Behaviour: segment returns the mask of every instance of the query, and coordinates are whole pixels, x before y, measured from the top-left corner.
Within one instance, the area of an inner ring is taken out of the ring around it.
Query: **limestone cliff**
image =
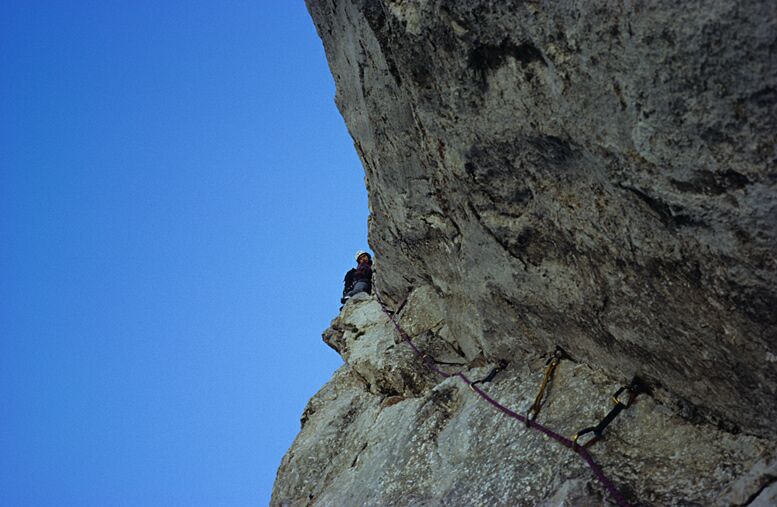
[[[595,402],[637,373],[651,391],[616,421],[609,437],[592,448],[632,501],[647,504],[743,504],[774,491],[770,438],[777,426],[777,48],[777,10],[772,2],[652,2],[460,0],[307,0],[337,84],[337,101],[365,168],[371,210],[370,242],[379,264],[377,285],[387,305],[395,307],[412,293],[416,302],[402,311],[434,315],[434,326],[407,331],[462,369],[507,362],[491,387],[507,401],[521,404],[532,397],[543,365],[539,356],[559,345],[575,360],[564,362],[542,415],[568,434],[604,415]],[[280,469],[273,502],[278,504],[308,502],[330,504],[412,505],[577,503],[609,501],[568,450],[539,445],[508,420],[500,422],[455,382],[434,377],[385,331],[373,342],[363,342],[384,326],[372,301],[347,306],[326,336],[348,363],[309,405],[304,428]]]
[[[457,377],[443,379],[431,371],[402,340],[374,297],[358,295],[324,333],[324,340],[342,355],[346,363],[308,404],[302,416],[302,429],[278,470],[272,506],[517,506],[568,506],[609,504],[614,501],[577,453],[495,410]],[[777,447],[770,440],[687,421],[644,393],[607,428],[604,437],[589,450],[627,501],[635,505],[768,506],[777,503]],[[619,382],[599,368],[566,358],[560,362],[536,422],[569,435],[585,426],[597,424],[612,407],[610,399]],[[481,360],[465,364],[455,338],[444,318],[444,302],[429,285],[414,290],[397,319],[418,348],[436,359],[438,366],[449,372],[465,371],[471,379],[484,379],[494,366]],[[542,354],[528,354],[515,359],[480,388],[503,405],[522,413],[527,412],[542,380],[545,360]]]

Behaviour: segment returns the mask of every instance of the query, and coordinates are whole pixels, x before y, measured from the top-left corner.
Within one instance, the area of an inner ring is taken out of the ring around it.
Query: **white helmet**
[[[355,255],[355,259],[358,263],[359,258],[363,255],[365,254],[369,257],[371,258],[370,254],[367,252],[362,250],[358,250]]]

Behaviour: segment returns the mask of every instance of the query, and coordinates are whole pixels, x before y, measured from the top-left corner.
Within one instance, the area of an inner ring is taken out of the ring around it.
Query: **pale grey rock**
[[[579,455],[494,409],[456,377],[445,379],[430,373],[404,341],[386,351],[383,346],[368,346],[358,343],[366,339],[380,345],[398,341],[398,335],[374,297],[348,303],[331,327],[339,328],[360,323],[349,331],[347,362],[358,357],[358,365],[345,364],[306,407],[300,434],[283,460],[275,484],[272,505],[366,506],[423,505],[428,506],[603,505],[612,501]],[[754,495],[770,495],[777,449],[773,442],[753,436],[728,433],[712,426],[689,423],[647,395],[642,395],[607,428],[604,438],[589,450],[616,486],[636,505],[733,505]],[[564,359],[559,365],[537,421],[567,436],[600,420],[610,408],[610,397],[619,385],[617,379],[584,364]],[[515,361],[483,387],[494,399],[515,410],[524,410],[532,401],[543,376],[544,357],[534,353]],[[397,319],[421,334],[412,338],[425,352],[442,339],[428,333],[427,325],[438,325],[426,309],[434,308],[436,296],[426,287],[415,292]],[[475,360],[464,366],[443,365],[449,372],[464,371],[472,380],[484,377],[492,368]],[[380,369],[400,370],[421,380],[403,383],[400,376],[377,373]]]
[[[761,491],[753,501],[749,505],[752,507],[774,507],[777,503],[777,483],[773,480],[771,484]]]
[[[727,505],[772,506],[777,505],[777,455],[766,455],[760,459],[746,472],[724,490],[719,500],[720,505]]]
[[[352,369],[352,373],[360,377],[370,392],[387,396],[399,395],[403,393],[419,393],[434,386],[436,382],[429,372],[413,361],[414,357],[411,349],[397,346],[394,326],[383,311],[377,301],[365,294],[358,294],[344,305],[342,312],[332,323],[330,327],[324,334],[324,341],[340,353],[344,360]]]
[[[308,7],[322,40],[337,87],[337,101],[365,168],[370,207],[370,243],[381,265],[377,283],[388,302],[399,303],[415,286],[432,285],[443,300],[445,327],[467,358],[506,359],[559,344],[578,359],[627,377],[640,372],[663,400],[688,417],[720,423],[729,428],[767,436],[777,428],[777,183],[777,20],[773,2],[655,1],[650,2],[482,0],[308,0]]]
[[[507,366],[482,388],[506,406],[523,412],[530,406],[543,373],[546,354],[559,344],[571,355],[559,367],[538,420],[565,435],[599,422],[610,409],[610,395],[637,373],[651,389],[609,426],[605,438],[590,450],[617,487],[636,505],[775,505],[777,396],[777,15],[773,2],[656,1],[648,2],[498,0],[306,0],[337,85],[336,100],[364,166],[370,206],[370,244],[376,255],[378,293],[393,310],[406,302],[397,317],[417,345],[449,371],[482,379],[498,364]],[[613,501],[579,456],[493,409],[454,377],[445,380],[429,371],[401,339],[373,296],[361,295],[348,302],[323,337],[347,362],[305,408],[302,430],[280,465],[272,505],[446,505],[602,505]]]
[[[563,483],[553,496],[539,505],[542,507],[577,507],[601,505],[601,499],[596,498],[596,501],[592,501],[589,485],[585,480],[579,479],[573,479]]]

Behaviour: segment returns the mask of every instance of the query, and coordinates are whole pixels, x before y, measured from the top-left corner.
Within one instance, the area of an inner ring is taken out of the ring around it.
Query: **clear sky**
[[[102,0],[61,2],[0,0],[0,506],[245,506],[267,505],[279,461],[297,433],[304,405],[342,362],[319,338],[338,311],[343,273],[353,264],[352,252],[366,246],[368,208],[361,167],[334,101],[334,87],[320,40],[301,0],[191,1]]]

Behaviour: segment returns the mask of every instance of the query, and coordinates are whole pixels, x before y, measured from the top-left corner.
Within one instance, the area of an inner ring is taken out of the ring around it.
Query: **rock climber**
[[[372,260],[370,254],[362,250],[356,251],[355,258],[358,266],[349,270],[345,275],[344,282],[343,296],[341,300],[343,304],[352,296],[358,293],[363,292],[370,293],[372,288]]]

